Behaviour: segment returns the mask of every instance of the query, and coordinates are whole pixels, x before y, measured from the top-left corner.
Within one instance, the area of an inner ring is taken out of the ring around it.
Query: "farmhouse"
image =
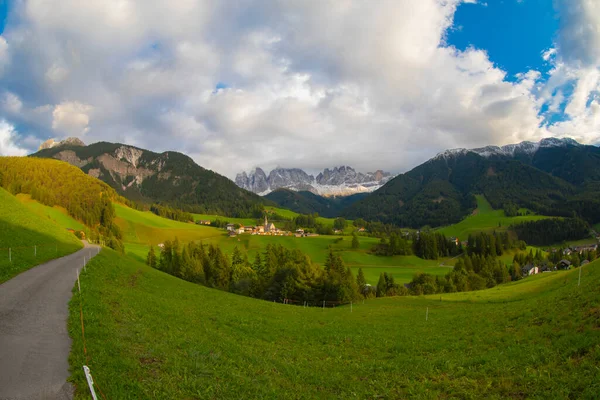
[[[539,273],[539,268],[533,264],[528,264],[522,267],[522,275],[526,275],[528,276]]]
[[[565,270],[570,269],[571,263],[571,262],[565,259],[563,259],[557,264],[556,268],[560,270]]]
[[[234,231],[235,229],[235,225],[230,223],[231,224],[227,224],[226,226],[226,230],[229,231]]]
[[[209,220],[199,220],[195,223],[202,225],[211,225],[211,221]]]

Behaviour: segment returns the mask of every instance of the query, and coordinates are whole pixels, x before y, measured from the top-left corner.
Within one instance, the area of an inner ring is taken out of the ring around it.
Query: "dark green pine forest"
[[[348,219],[362,218],[370,221],[379,221],[405,227],[442,226],[458,222],[474,210],[477,205],[473,194],[483,194],[495,209],[512,209],[525,208],[543,215],[580,218],[590,223],[600,223],[600,149],[594,146],[567,146],[558,148],[540,148],[533,157],[507,157],[499,156],[483,157],[473,152],[446,155],[434,158],[406,173],[398,176],[366,198],[358,201],[341,212]]]

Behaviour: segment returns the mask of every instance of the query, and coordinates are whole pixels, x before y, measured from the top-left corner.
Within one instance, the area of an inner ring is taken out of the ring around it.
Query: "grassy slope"
[[[184,242],[204,239],[213,236],[222,234],[222,231],[210,227],[197,225],[192,223],[184,223],[160,217],[150,212],[144,212],[135,210],[120,204],[115,204],[116,217],[115,222],[121,228],[124,238],[124,242],[129,243],[149,245],[149,244],[156,245],[167,240],[171,240],[177,237]]]
[[[441,228],[438,231],[449,237],[457,237],[461,240],[466,240],[469,234],[480,232],[489,232],[506,230],[510,225],[523,222],[543,219],[548,217],[536,215],[513,217],[506,217],[503,210],[494,210],[483,195],[476,195],[478,207],[475,213],[458,223],[453,225]]]
[[[185,282],[105,250],[91,261],[81,280],[83,299],[75,295],[70,305],[69,331],[73,339],[70,361],[78,399],[89,398],[81,365],[89,364],[95,380],[107,398],[122,399],[155,398],[467,398],[594,398],[600,391],[600,295],[596,287],[600,276],[600,262],[593,263],[583,269],[581,288],[577,286],[577,271],[542,274],[522,281],[478,292],[438,296],[377,299],[354,305],[353,312],[347,307],[333,309],[305,308],[266,302],[217,291]],[[79,310],[81,300],[83,304],[88,361],[84,360]],[[427,307],[430,320],[424,321]]]
[[[80,231],[85,229],[85,225],[71,217],[65,209],[59,206],[49,207],[31,199],[31,196],[27,194],[17,194],[17,199],[23,203],[35,213],[42,217],[46,217],[51,220],[59,226],[66,229],[72,229]]]
[[[46,218],[42,218],[8,192],[0,188],[0,283],[12,278],[19,273],[49,260],[72,253],[82,247],[81,243],[74,235],[58,224]],[[12,263],[9,260],[9,248],[11,248]],[[35,255],[34,245],[38,247]]]

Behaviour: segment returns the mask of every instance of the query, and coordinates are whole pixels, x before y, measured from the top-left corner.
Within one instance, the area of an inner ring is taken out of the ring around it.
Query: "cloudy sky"
[[[300,167],[311,171],[343,164],[362,170],[404,171],[447,148],[506,144],[552,136],[567,136],[586,143],[600,143],[600,0],[300,0],[177,0],[0,0],[0,155],[19,155],[34,152],[44,139],[77,136],[87,143],[103,140],[127,143],[156,151],[179,150],[191,156],[201,165],[231,177],[253,167]]]

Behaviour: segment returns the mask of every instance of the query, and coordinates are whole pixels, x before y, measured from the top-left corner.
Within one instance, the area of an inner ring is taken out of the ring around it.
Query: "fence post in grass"
[[[322,309],[324,310],[325,304],[325,300],[323,301],[323,305]]]
[[[581,271],[583,267],[581,265],[579,268],[579,275],[578,282],[578,286],[580,286],[581,278]]]
[[[87,272],[86,266],[86,262],[85,255],[83,259],[83,264],[84,272]]]
[[[38,246],[34,245],[34,257],[37,257],[37,247]]]
[[[93,380],[88,367],[84,365],[83,367],[88,385],[92,396],[93,400],[97,400],[97,397],[95,391],[93,387]]]
[[[9,248],[9,262],[12,262],[11,248]]]
[[[428,321],[428,308],[427,306],[426,315],[426,321]]]
[[[76,269],[76,274],[77,278],[78,288],[79,294],[81,291],[80,284],[79,275],[79,271],[80,270]]]

